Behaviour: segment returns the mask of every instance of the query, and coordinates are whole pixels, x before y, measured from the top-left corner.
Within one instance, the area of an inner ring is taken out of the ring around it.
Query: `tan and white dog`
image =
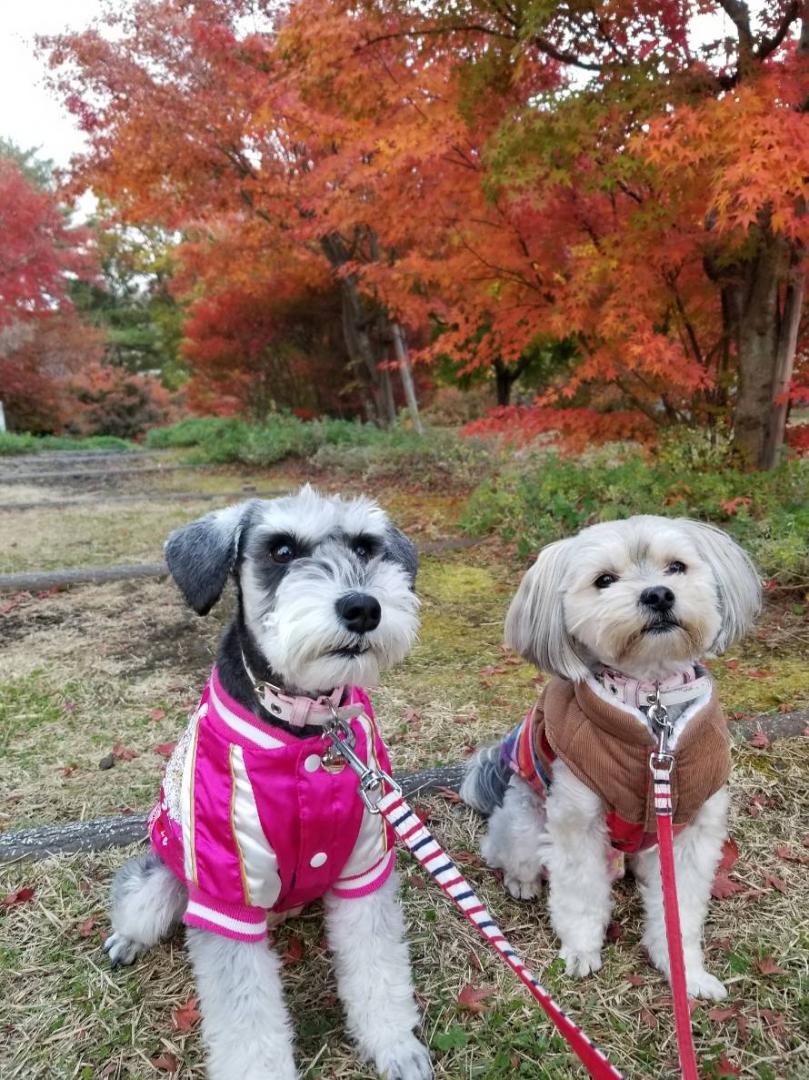
[[[480,752],[470,765],[461,792],[464,801],[490,817],[481,851],[491,867],[502,868],[507,889],[517,898],[533,899],[544,876],[549,878],[549,912],[569,974],[584,976],[601,968],[601,949],[611,913],[611,883],[616,874],[616,852],[624,852],[639,884],[645,906],[644,944],[654,965],[669,975],[648,758],[655,740],[648,712],[657,690],[673,724],[675,857],[689,995],[718,1000],[726,996],[725,986],[703,968],[702,931],[713,879],[727,832],[729,739],[712,680],[699,661],[720,653],[749,630],[760,606],[760,581],[746,553],[720,529],[690,520],[639,515],[627,520],[598,524],[543,549],[520,585],[506,616],[505,642],[553,677],[539,702],[505,740]]]

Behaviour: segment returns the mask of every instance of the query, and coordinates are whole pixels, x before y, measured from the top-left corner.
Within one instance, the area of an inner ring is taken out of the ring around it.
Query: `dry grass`
[[[181,1061],[180,1077],[201,1076],[199,1033],[183,1034],[172,1029],[171,1013],[194,993],[179,936],[128,971],[110,972],[99,947],[107,927],[106,892],[110,876],[127,852],[111,854],[67,857],[0,869],[0,893],[33,886],[35,898],[0,915],[0,978],[2,982],[0,1072],[4,1080],[82,1077],[156,1077],[149,1060],[168,1050]],[[708,1005],[698,1005],[693,1016],[698,1052],[707,1076],[719,1075],[714,1067],[723,1051],[743,1077],[795,1079],[809,1074],[805,1007],[808,932],[806,867],[777,857],[777,846],[800,854],[807,829],[809,741],[795,739],[755,755],[740,753],[733,784],[733,832],[742,852],[734,873],[754,894],[712,903],[708,931],[710,968],[727,982],[732,995],[717,1016]],[[405,854],[399,856],[419,1000],[424,1010],[424,1031],[434,1050],[438,1080],[504,1080],[512,1075],[559,1080],[581,1074],[530,1000]],[[639,901],[630,882],[617,886],[615,919],[621,936],[606,947],[604,968],[597,977],[573,984],[561,972],[543,903],[519,904],[508,898],[494,875],[475,864],[480,822],[466,809],[436,799],[425,803],[435,832],[488,901],[508,936],[544,981],[627,1075],[674,1080],[678,1071],[665,983],[646,963],[640,946]],[[317,906],[280,929],[278,947],[284,953],[291,934],[303,940],[303,960],[285,968],[284,980],[297,1030],[302,1075],[343,1080],[371,1079],[373,1072],[359,1065],[346,1042]],[[484,1013],[476,1017],[459,1009],[457,996],[466,982],[495,988]],[[763,977],[756,963],[771,956],[785,973]],[[759,794],[769,801],[756,818],[749,815],[750,800]],[[785,891],[766,886],[767,873],[776,874]]]
[[[0,631],[5,656],[0,687],[0,827],[31,825],[147,807],[156,792],[163,761],[153,748],[176,738],[209,670],[228,604],[203,621],[186,610],[168,581],[120,582],[37,597],[2,597]],[[109,880],[125,851],[0,868],[0,896],[32,885],[36,897],[0,914],[0,1078],[12,1080],[158,1077],[150,1058],[175,1053],[183,1079],[202,1076],[199,1036],[173,1031],[170,1014],[194,992],[179,937],[127,972],[110,973],[100,951]],[[742,851],[736,873],[748,893],[711,905],[709,967],[731,986],[730,1012],[699,1005],[693,1017],[706,1077],[715,1077],[722,1051],[743,1076],[765,1080],[809,1078],[806,995],[809,893],[806,865],[779,857],[778,846],[801,856],[809,829],[809,739],[793,739],[763,751],[737,750],[733,831]],[[458,759],[467,749],[499,736],[517,720],[536,694],[535,672],[501,651],[502,616],[522,568],[495,542],[423,562],[419,583],[423,621],[422,637],[405,665],[388,675],[374,698],[398,770]],[[528,998],[408,859],[402,855],[403,891],[426,1036],[434,1049],[439,1080],[555,1080],[582,1075]],[[628,882],[616,888],[616,920],[622,931],[608,947],[600,976],[574,985],[562,974],[543,904],[520,905],[507,898],[495,876],[476,863],[480,821],[463,808],[434,799],[432,827],[491,904],[507,933],[545,981],[628,1075],[673,1078],[678,1074],[666,988],[641,955],[638,896]],[[144,492],[144,503],[120,510],[88,496],[88,510],[4,515],[3,554],[41,566],[156,558],[168,527],[212,507],[152,502],[148,494],[192,486],[206,492],[265,494],[294,487],[303,477],[291,470],[249,475],[222,470],[132,478],[114,491]],[[304,958],[283,973],[297,1027],[302,1075],[340,1080],[370,1080],[374,1072],[358,1064],[346,1042],[316,906],[279,931],[280,949],[292,933],[305,942]],[[728,711],[742,713],[809,701],[801,657],[806,632],[800,614],[783,604],[769,606],[760,634],[716,667]],[[428,541],[453,534],[462,503],[459,497],[381,489],[375,493],[413,537]],[[480,1017],[459,1010],[456,998],[465,982],[496,988]],[[138,754],[102,772],[97,763],[117,745]],[[768,956],[786,973],[764,976],[756,965]],[[783,892],[764,879],[769,872],[784,884]],[[340,485],[318,477],[325,490]]]

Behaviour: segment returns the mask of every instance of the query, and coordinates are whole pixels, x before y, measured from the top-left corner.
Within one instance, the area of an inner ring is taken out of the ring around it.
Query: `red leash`
[[[650,755],[650,767],[653,777],[658,846],[665,922],[676,1033],[682,1080],[700,1080],[693,1040],[686,980],[674,860],[671,787],[671,774],[675,760],[668,748],[668,739],[672,731],[665,708],[660,702],[658,693],[658,701],[649,708],[649,717],[659,730],[659,748]]]
[[[528,969],[505,937],[489,911],[460,872],[457,867],[403,798],[400,790],[395,789],[381,798],[375,806],[392,827],[398,837],[456,906],[517,976],[540,1005],[594,1080],[622,1080],[622,1076],[601,1051],[562,1009]]]

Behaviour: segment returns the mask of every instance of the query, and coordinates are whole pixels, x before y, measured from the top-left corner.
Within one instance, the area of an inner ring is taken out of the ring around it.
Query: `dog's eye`
[[[602,590],[607,588],[616,581],[618,580],[616,575],[609,573],[604,573],[595,579],[594,584],[595,587]]]
[[[367,562],[372,556],[374,552],[374,544],[372,540],[364,538],[359,538],[352,543],[352,549],[355,555],[363,562]]]
[[[682,574],[686,572],[686,566],[682,561],[674,560],[666,568],[666,573],[671,574]]]
[[[280,564],[286,564],[294,560],[297,553],[294,545],[288,540],[273,543],[270,547],[270,556],[273,562]]]

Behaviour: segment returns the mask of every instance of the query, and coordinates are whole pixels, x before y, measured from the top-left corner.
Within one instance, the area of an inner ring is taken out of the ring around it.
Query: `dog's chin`
[[[681,623],[674,620],[661,619],[646,624],[631,635],[608,665],[635,677],[663,677],[674,673],[699,657],[701,650],[701,637]]]
[[[308,694],[328,692],[341,685],[350,685],[366,687],[375,685],[378,681],[380,673],[380,662],[374,651],[367,647],[355,648],[348,647],[333,650],[314,659],[305,661],[285,671],[279,672],[287,688]]]

